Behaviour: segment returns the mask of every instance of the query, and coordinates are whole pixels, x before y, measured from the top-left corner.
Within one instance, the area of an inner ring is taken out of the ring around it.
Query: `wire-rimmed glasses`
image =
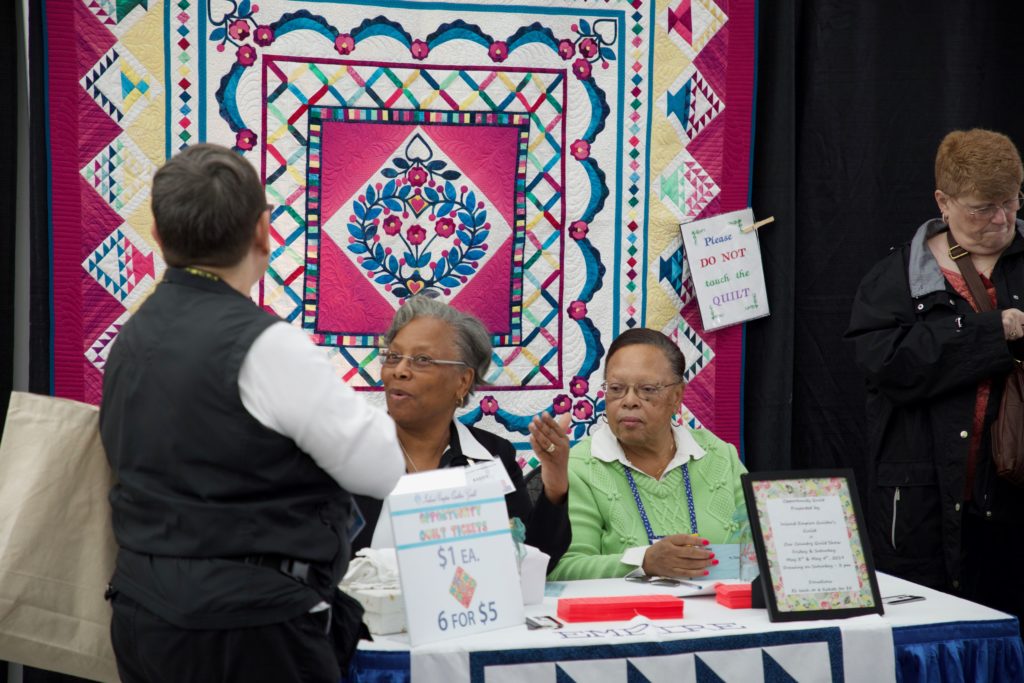
[[[1006,201],[999,204],[990,204],[980,207],[972,207],[965,204],[954,197],[950,196],[950,199],[957,204],[973,219],[978,220],[982,220],[990,222],[995,216],[998,210],[1011,217],[1018,212],[1024,202],[1024,192],[1020,192],[1015,198]]]
[[[684,586],[692,588],[703,588],[700,584],[682,579],[668,577],[630,574],[623,578],[627,581],[637,583],[643,583],[651,585],[666,587],[671,587]]]
[[[460,365],[468,367],[468,364],[460,360],[452,360],[436,359],[424,354],[410,355],[401,354],[385,349],[380,351],[379,355],[382,365],[389,367],[397,367],[403,359],[408,361],[413,368],[419,370],[424,370],[429,369],[436,365]]]
[[[616,382],[602,382],[602,388],[607,400],[618,400],[623,398],[631,388],[640,399],[649,402],[656,400],[663,392],[667,388],[680,384],[680,381],[665,384],[655,383],[631,384]]]

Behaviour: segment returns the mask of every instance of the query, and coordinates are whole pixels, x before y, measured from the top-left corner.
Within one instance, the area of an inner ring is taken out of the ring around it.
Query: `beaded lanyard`
[[[623,468],[630,487],[639,513],[648,537],[649,543],[653,543],[663,537],[655,535],[651,525],[634,479],[629,467],[623,464]],[[697,524],[690,477],[688,471],[688,462],[682,466],[682,472],[690,520],[691,534],[697,534]]]
[[[187,266],[181,269],[187,273],[213,281],[219,281],[222,279],[215,274],[209,272],[201,269],[190,266]]]

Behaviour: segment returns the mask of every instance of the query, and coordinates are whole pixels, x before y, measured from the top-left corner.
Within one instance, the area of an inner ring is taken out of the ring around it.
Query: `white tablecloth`
[[[635,620],[631,622],[568,624],[558,629],[528,630],[523,626],[421,646],[410,651],[413,680],[452,683],[518,681],[628,681],[636,672],[648,680],[696,681],[700,672],[712,672],[724,681],[769,681],[782,671],[798,681],[833,680],[884,682],[896,680],[892,629],[950,622],[1005,620],[1005,614],[880,573],[878,579],[882,595],[909,594],[925,596],[923,601],[886,606],[886,614],[825,621],[770,623],[765,610],[731,610],[717,603],[713,596],[686,597],[683,620]],[[573,586],[572,593],[631,594],[637,585],[611,579],[581,591]],[[365,650],[410,650],[406,635],[384,636],[360,646]],[[544,604],[527,608],[527,615],[555,615],[557,598],[546,598]]]

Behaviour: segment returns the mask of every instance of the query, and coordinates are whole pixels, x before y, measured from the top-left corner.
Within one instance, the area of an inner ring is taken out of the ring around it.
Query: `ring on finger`
[[[548,453],[551,453],[555,450],[556,446],[554,442],[552,442],[546,447],[545,451]]]

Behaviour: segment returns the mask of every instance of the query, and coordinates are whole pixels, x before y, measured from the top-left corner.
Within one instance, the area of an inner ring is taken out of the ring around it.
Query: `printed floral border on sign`
[[[762,522],[761,526],[765,553],[779,612],[802,612],[851,608],[871,608],[877,605],[864,548],[861,541],[856,509],[847,478],[837,476],[824,478],[760,480],[752,483],[758,517]],[[777,550],[767,508],[768,499],[791,497],[838,497],[843,514],[858,581],[858,589],[853,591],[793,594],[787,593],[780,570]]]

